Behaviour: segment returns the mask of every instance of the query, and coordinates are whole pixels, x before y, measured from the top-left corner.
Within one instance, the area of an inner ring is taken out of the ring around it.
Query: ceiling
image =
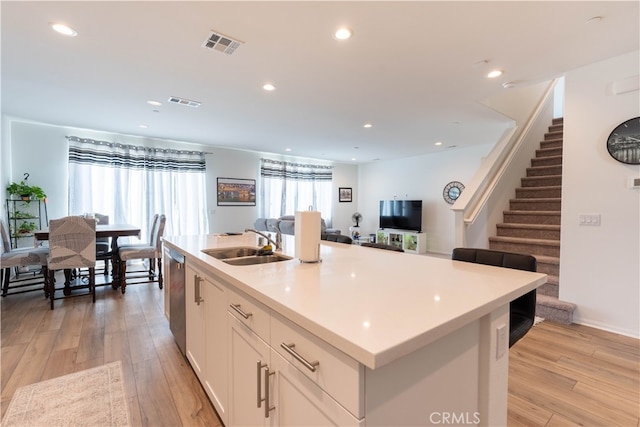
[[[159,1],[43,1],[1,1],[2,114],[43,123],[147,137],[351,163],[407,157],[478,144],[494,143],[511,121],[484,106],[481,102],[504,91],[502,84],[513,80],[517,87],[548,80],[574,68],[640,49],[639,1],[469,2],[411,2],[317,1],[313,2],[231,1],[167,2]],[[201,47],[212,30],[243,42],[232,55]],[[52,31],[49,24],[60,21],[76,29],[77,37],[66,37]],[[355,32],[350,40],[338,41],[331,36],[343,24]],[[201,102],[198,109],[167,102],[173,96]],[[492,68],[504,69],[504,75],[494,79],[485,78]],[[268,81],[277,88],[270,93],[261,88]],[[599,22],[586,23],[594,16],[603,17]],[[150,99],[162,102],[161,106],[148,105]]]

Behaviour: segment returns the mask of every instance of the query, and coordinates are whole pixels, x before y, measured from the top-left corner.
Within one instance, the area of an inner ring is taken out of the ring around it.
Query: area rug
[[[128,426],[129,417],[123,384],[123,374],[121,361],[108,364],[18,388],[14,394],[1,425],[4,426]]]

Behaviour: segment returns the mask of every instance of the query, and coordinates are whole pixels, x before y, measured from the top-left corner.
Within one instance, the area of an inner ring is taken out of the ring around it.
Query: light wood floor
[[[3,416],[17,387],[118,360],[122,361],[126,379],[125,388],[133,425],[164,426],[195,425],[218,426],[220,422],[189,365],[178,351],[163,313],[163,295],[155,283],[129,286],[124,296],[108,287],[98,288],[95,306],[85,297],[56,301],[55,311],[50,311],[42,293],[30,293],[6,296],[1,303],[1,388],[1,407]],[[513,426],[556,426],[575,425],[598,426],[639,426],[640,408],[639,376],[639,341],[634,339],[578,325],[560,325],[544,322],[534,328],[510,350],[508,425]]]

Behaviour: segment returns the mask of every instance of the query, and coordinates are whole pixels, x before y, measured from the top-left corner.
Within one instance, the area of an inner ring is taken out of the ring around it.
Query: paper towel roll
[[[320,261],[320,247],[321,225],[321,216],[319,211],[300,211],[295,213],[295,256],[303,262],[316,262]]]

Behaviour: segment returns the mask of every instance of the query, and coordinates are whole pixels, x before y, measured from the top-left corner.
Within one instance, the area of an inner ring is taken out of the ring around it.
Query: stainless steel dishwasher
[[[170,329],[179,348],[183,355],[185,355],[186,349],[186,331],[185,298],[185,260],[184,255],[173,249],[169,249],[169,277],[170,287],[169,291],[170,305]]]

